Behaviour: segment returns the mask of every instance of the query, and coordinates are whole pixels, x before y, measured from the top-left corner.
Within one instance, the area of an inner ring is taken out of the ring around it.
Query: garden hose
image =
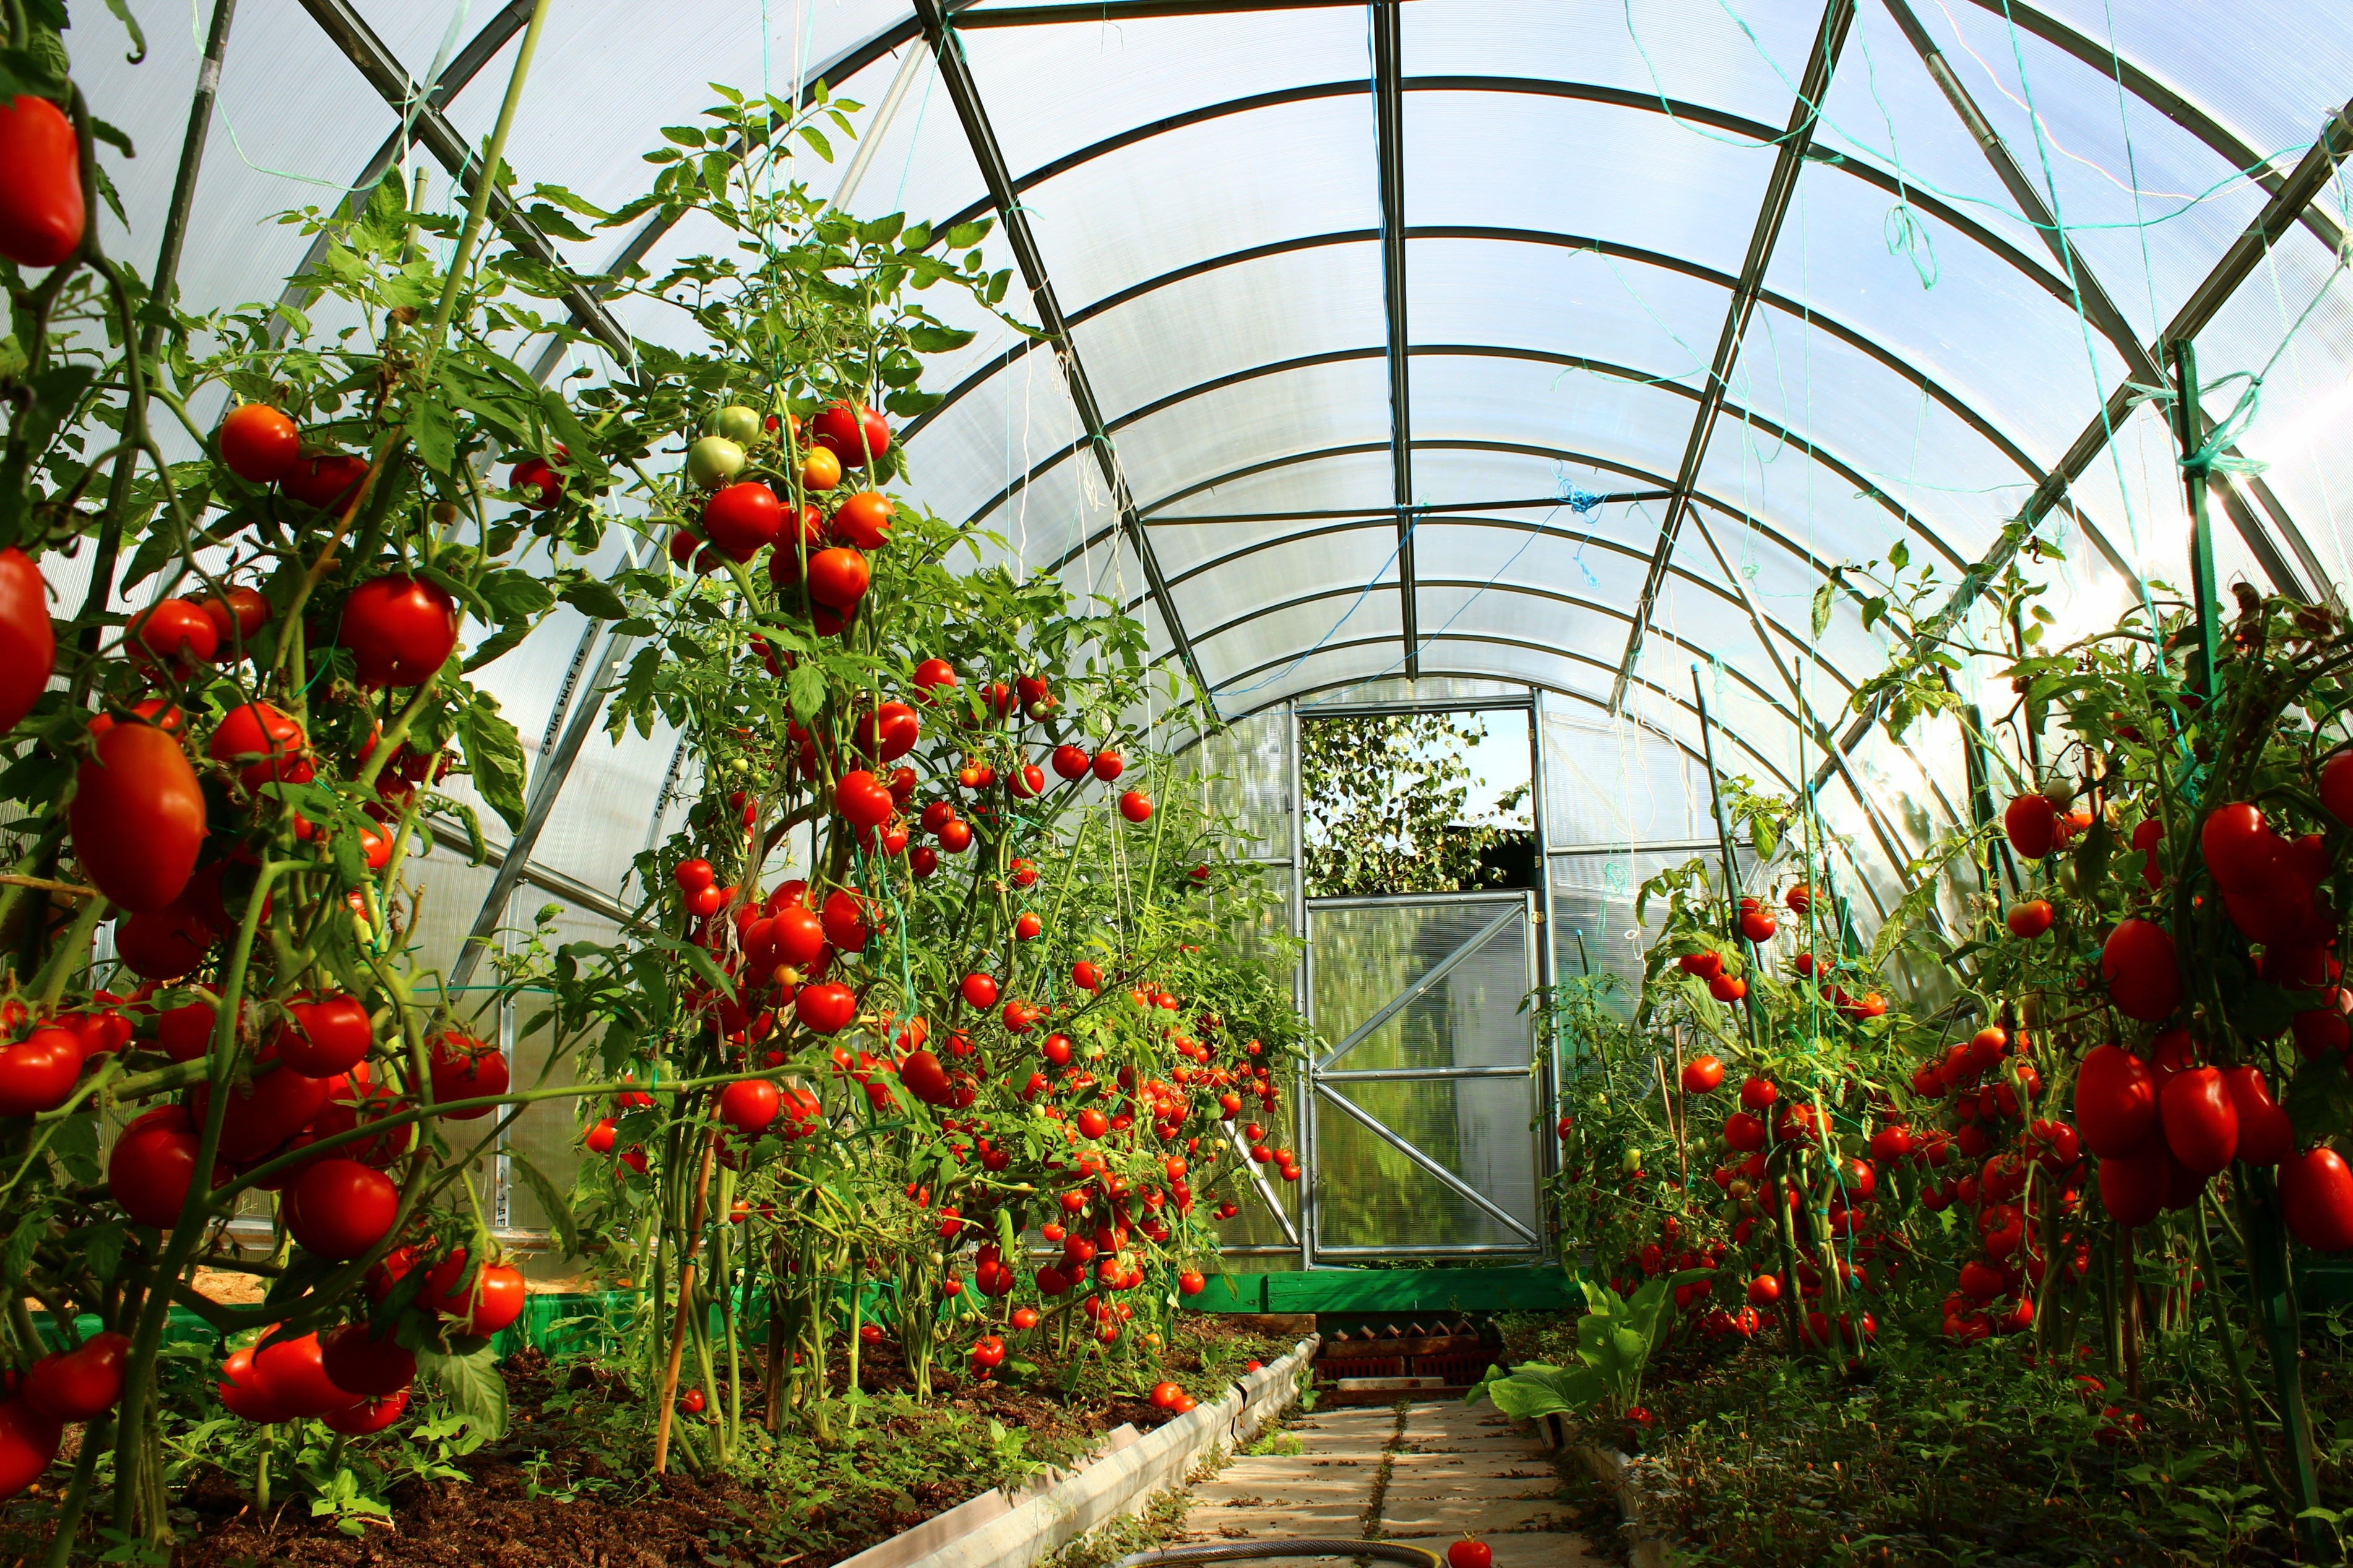
[[[1140,1552],[1118,1560],[1111,1568],[1145,1568],[1149,1565],[1183,1564],[1294,1557],[1336,1557],[1377,1560],[1407,1564],[1410,1568],[1440,1568],[1440,1554],[1424,1548],[1399,1542],[1342,1539],[1310,1538],[1185,1546]]]

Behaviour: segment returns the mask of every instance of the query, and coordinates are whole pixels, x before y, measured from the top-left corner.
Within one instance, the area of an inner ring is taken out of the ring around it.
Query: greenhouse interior
[[[2228,1565],[2353,1561],[2353,7],[2332,0],[6,0],[0,16],[0,1552],[9,1564],[1134,1568],[1156,1563]]]

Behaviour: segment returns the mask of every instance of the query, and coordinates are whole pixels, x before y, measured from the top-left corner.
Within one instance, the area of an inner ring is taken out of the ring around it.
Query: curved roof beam
[[[1992,445],[2040,484],[2048,473],[2002,429],[1977,408],[1876,340],[1788,296],[1760,288],[1758,300],[1811,327],[1818,328],[1910,383]],[[1478,226],[1432,226],[1408,229],[1407,240],[1478,240],[1535,245],[1592,253],[1676,272],[1731,290],[1737,281],[1733,274],[1666,253],[1591,237],[1544,230]],[[1343,230],[1278,241],[1204,259],[1132,285],[1071,314],[1072,328],[1157,290],[1224,268],[1320,247],[1377,241],[1377,230]],[[931,422],[1037,345],[1039,340],[1023,338],[966,376],[945,395],[942,403],[908,424],[901,438],[910,442]],[[2080,525],[2091,527],[2069,500],[2061,504]]]
[[[1838,476],[1915,532],[1957,569],[1966,569],[1969,563],[1936,531],[1844,460],[1767,416],[1718,398],[1720,413],[1798,450]],[[1385,346],[1330,351],[1245,368],[1176,390],[1104,423],[1111,433],[1208,393],[1262,377],[1333,363],[1385,358]],[[1410,355],[1438,357],[1494,357],[1581,369],[1633,384],[1662,390],[1698,404],[1702,396],[1696,390],[1610,362],[1544,351],[1492,345],[1420,344],[1410,347]],[[1060,464],[1092,445],[1082,439],[1055,449],[966,515],[967,525],[989,515]],[[1146,517],[1166,500],[1138,510]],[[1081,548],[1095,543],[1101,534],[1091,536]],[[1490,445],[1458,441],[1457,447]]]
[[[1172,589],[1198,575],[1219,570],[1263,551],[1324,536],[1390,526],[1387,517],[1368,516],[1260,539],[1181,572],[1168,580]],[[1490,517],[1449,515],[1441,520],[1446,526],[1544,534],[1564,541],[1577,537],[1579,543],[1633,561],[1647,560],[1647,554],[1626,544],[1596,536],[1578,536],[1546,527],[1543,522]],[[1768,616],[1762,617],[1775,634],[1812,654],[1814,662],[1850,693],[1856,689],[1853,681],[1813,647],[1809,638],[1799,637],[1781,623]],[[1673,567],[1672,575],[1707,592],[1736,607],[1745,603],[1732,588],[1682,567]],[[1231,622],[1201,635],[1199,641],[1214,637],[1236,624]],[[1139,596],[1124,607],[1131,613],[1144,601]],[[1662,499],[1663,492],[1649,492],[1654,498]],[[1438,583],[1430,585],[1457,586],[1461,584]]]
[[[1669,482],[1662,476],[1620,461],[1567,448],[1512,442],[1432,438],[1415,442],[1417,449],[1483,451],[1571,462],[1621,475],[1651,488],[1649,491],[1612,498],[1622,500],[1663,497]],[[1260,473],[1340,457],[1366,455],[1387,450],[1386,443],[1369,442],[1319,448],[1246,465],[1199,480],[1144,509],[1146,521],[1176,525],[1218,520],[1182,516],[1154,518],[1155,511],[1217,486]],[[1695,499],[1746,527],[1817,573],[1826,574],[1830,565],[1764,520],[1712,494],[1695,491]],[[1057,571],[1108,538],[1112,531],[1103,529],[1063,552],[1045,569]],[[1425,516],[1437,515],[1442,508],[1417,508]],[[1370,512],[1349,512],[1336,515],[1361,517]]]
[[[1426,580],[1424,586],[1508,593],[1540,599],[1631,624],[1632,613],[1601,602],[1548,589],[1469,579]],[[1724,670],[1803,733],[1820,738],[1827,732],[1820,724],[1802,722],[1798,713],[1749,674],[1684,637],[1651,628],[1661,638]],[[1351,585],[1299,595],[1280,603],[1269,604],[1202,634],[1197,641],[1202,644],[1264,616],[1328,599],[1361,594],[1361,587]],[[1936,802],[1949,822],[1957,825],[1962,819],[1931,772],[1923,766],[1919,771]],[[1851,790],[1869,812],[1876,809],[1860,782],[1841,769]],[[1281,657],[1219,683],[1224,685],[1283,663]],[[1557,650],[1565,657],[1588,658],[1563,647]],[[1303,660],[1307,655],[1291,654],[1282,657]],[[1732,732],[1719,716],[1714,722]],[[1899,744],[1898,749],[1910,755],[1910,747]]]
[[[1405,77],[1400,85],[1404,92],[1493,93],[1564,99],[1667,116],[1751,139],[1761,147],[1779,144],[1785,133],[1768,124],[1683,100],[1595,84],[1528,78],[1476,76]],[[1362,97],[1367,90],[1365,79],[1297,86],[1200,106],[1109,136],[1043,164],[1014,182],[1022,193],[1101,157],[1166,133],[1226,117],[1319,99]],[[2073,300],[2067,280],[1957,207],[1874,166],[1850,157],[1816,156],[1809,162],[1861,180],[1939,219],[2029,278],[2073,312]],[[993,204],[983,198],[943,221],[943,226],[982,216]]]

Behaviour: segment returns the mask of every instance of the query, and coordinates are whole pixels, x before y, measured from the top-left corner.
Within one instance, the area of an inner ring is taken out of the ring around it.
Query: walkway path
[[[1447,1402],[1339,1408],[1299,1417],[1289,1428],[1304,1451],[1242,1458],[1193,1489],[1184,1539],[1194,1542],[1301,1537],[1405,1540],[1443,1554],[1447,1544],[1471,1531],[1490,1542],[1496,1568],[1578,1568],[1601,1562],[1567,1526],[1560,1479],[1545,1450],[1491,1408]]]

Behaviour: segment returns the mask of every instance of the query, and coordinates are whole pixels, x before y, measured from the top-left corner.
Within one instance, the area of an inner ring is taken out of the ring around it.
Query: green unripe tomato
[[[1639,1148],[1630,1147],[1625,1150],[1621,1159],[1621,1167],[1624,1173],[1630,1175],[1643,1169],[1643,1153]]]
[[[730,760],[727,765],[728,771],[733,774],[740,776],[749,773],[749,762],[745,759],[739,757]]]
[[[714,489],[731,480],[745,467],[746,455],[743,446],[723,436],[708,436],[694,442],[689,448],[687,456],[687,471],[690,481],[699,489]]]
[[[741,405],[730,405],[719,409],[708,425],[709,433],[726,438],[746,448],[758,445],[764,433],[762,417],[754,409]]]

